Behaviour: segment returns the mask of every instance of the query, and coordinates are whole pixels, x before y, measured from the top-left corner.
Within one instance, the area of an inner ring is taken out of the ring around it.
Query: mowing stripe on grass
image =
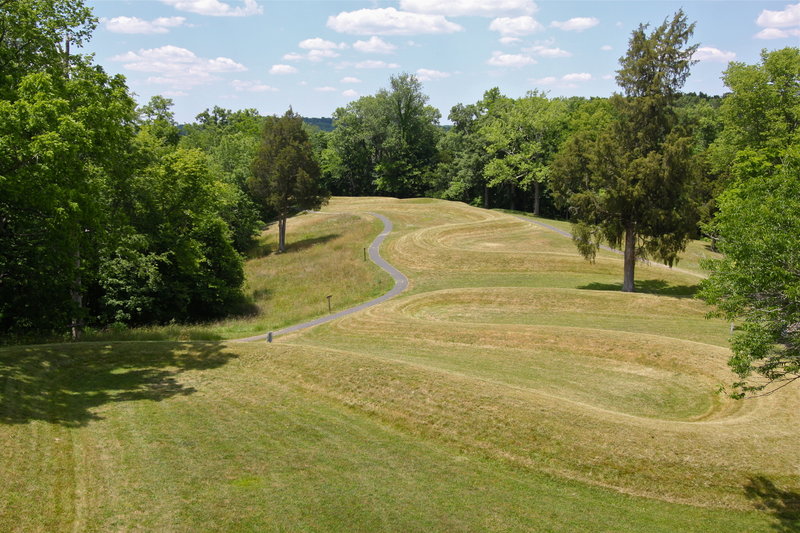
[[[380,256],[379,249],[381,244],[393,229],[393,223],[385,216],[380,214],[368,212],[367,214],[374,216],[382,221],[384,225],[383,231],[373,240],[368,251],[370,259],[392,277],[395,283],[393,288],[385,294],[369,301],[333,314],[302,323],[287,327],[271,333],[272,338],[328,322],[335,319],[363,310],[383,302],[396,296],[405,290],[408,285],[408,278],[401,272]],[[238,339],[234,339],[234,342],[244,342],[266,340],[270,337],[270,333]]]

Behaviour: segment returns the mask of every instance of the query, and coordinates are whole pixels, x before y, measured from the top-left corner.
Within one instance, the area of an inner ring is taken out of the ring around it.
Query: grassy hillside
[[[500,213],[432,200],[336,199],[326,210],[353,213],[352,221],[369,221],[363,211],[380,212],[393,220],[396,232],[385,243],[382,254],[411,278],[410,291],[390,302],[313,329],[279,338],[276,343],[166,342],[107,342],[0,349],[0,466],[6,486],[0,498],[0,530],[25,531],[79,530],[438,531],[746,531],[795,530],[800,482],[794,463],[800,449],[796,436],[800,398],[796,388],[765,398],[734,403],[714,391],[732,378],[726,367],[728,324],[703,318],[707,308],[687,296],[700,279],[695,273],[642,265],[638,271],[640,294],[620,294],[621,258],[602,252],[594,266],[581,260],[568,238]],[[362,235],[359,250],[376,234],[373,227]],[[316,243],[324,250],[336,239]]]

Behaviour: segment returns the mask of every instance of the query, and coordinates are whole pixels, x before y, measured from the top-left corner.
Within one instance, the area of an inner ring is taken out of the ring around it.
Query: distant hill
[[[328,132],[332,131],[334,129],[332,121],[332,118],[326,117],[321,117],[317,118],[313,117],[303,117],[303,121],[308,124],[314,126],[318,127],[322,130]]]

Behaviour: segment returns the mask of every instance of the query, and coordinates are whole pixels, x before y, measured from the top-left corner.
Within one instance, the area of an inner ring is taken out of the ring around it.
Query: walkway
[[[408,278],[380,256],[379,251],[380,245],[393,229],[393,223],[383,215],[375,213],[366,213],[380,219],[384,225],[383,231],[373,240],[368,251],[370,259],[390,275],[395,283],[393,288],[382,296],[356,306],[306,322],[288,327],[272,332],[272,338],[294,332],[331,321],[379,304],[398,295],[408,287]],[[232,340],[238,342],[260,341],[268,339],[269,333],[255,336]]]

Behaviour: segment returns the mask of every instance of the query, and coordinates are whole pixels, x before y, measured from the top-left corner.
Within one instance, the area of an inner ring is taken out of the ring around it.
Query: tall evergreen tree
[[[624,270],[623,291],[633,292],[636,259],[652,257],[672,266],[695,226],[696,216],[691,196],[696,172],[692,157],[692,139],[678,127],[673,107],[675,99],[688,76],[696,46],[687,44],[693,32],[694,24],[688,24],[683,11],[679,12],[648,34],[646,24],[633,32],[626,55],[621,58],[616,80],[626,95],[614,95],[611,100],[616,117],[610,129],[593,139],[579,132],[568,141],[552,166],[553,185],[557,195],[568,206],[573,219],[576,245],[584,256],[593,261],[602,240],[624,249]]]
[[[267,117],[263,130],[262,139],[252,166],[252,176],[248,181],[248,185],[254,196],[262,202],[262,206],[277,213],[279,233],[279,252],[285,252],[285,243],[286,221],[289,216],[303,210],[316,209],[327,203],[330,194],[321,186],[319,166],[313,156],[313,151],[300,115],[293,113],[290,108],[282,117]]]

